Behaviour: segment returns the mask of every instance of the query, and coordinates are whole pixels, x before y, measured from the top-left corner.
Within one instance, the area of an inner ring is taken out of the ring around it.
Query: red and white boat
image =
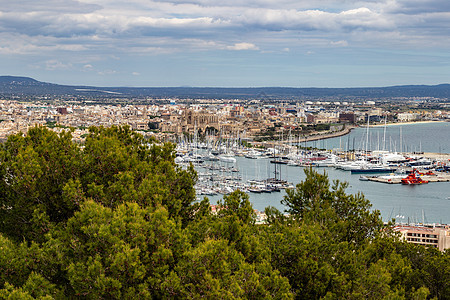
[[[427,180],[423,180],[420,176],[416,176],[416,172],[417,172],[414,168],[408,175],[407,177],[401,179],[401,183],[405,185],[414,185],[425,184],[429,182]]]

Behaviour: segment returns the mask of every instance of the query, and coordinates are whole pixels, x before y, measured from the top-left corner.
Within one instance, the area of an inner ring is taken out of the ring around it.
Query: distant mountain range
[[[353,98],[382,99],[404,97],[432,97],[444,99],[450,99],[450,84],[431,85],[413,85],[382,87],[354,88],[308,88],[274,87],[236,88],[202,87],[105,87],[61,85],[43,82],[28,77],[6,76],[0,76],[0,95],[6,96],[10,95],[19,96],[76,96],[99,97],[125,97],[184,98],[203,98],[232,99],[236,98],[245,99],[300,99],[314,99],[325,98],[334,99]]]

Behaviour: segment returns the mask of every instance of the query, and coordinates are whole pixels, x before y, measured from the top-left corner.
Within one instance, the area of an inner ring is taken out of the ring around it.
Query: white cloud
[[[98,74],[103,76],[104,75],[113,75],[118,73],[118,71],[114,70],[102,70],[104,71],[99,71]]]
[[[244,2],[235,0],[225,2],[216,0],[183,0],[161,1],[133,0],[129,2],[114,2],[103,0],[92,0],[87,3],[71,0],[66,1],[44,0],[37,2],[29,0],[18,0],[21,5],[7,3],[0,16],[0,31],[10,34],[41,38],[54,37],[58,45],[54,50],[71,51],[89,51],[100,47],[104,48],[110,45],[119,49],[142,47],[144,49],[165,47],[165,45],[155,45],[154,40],[164,36],[174,41],[189,38],[229,45],[236,35],[240,35],[243,41],[257,33],[266,31],[275,37],[281,35],[285,37],[291,32],[291,39],[295,39],[298,32],[317,32],[316,36],[332,42],[337,34],[352,34],[346,40],[352,39],[369,32],[392,31],[400,31],[414,40],[415,36],[448,36],[450,30],[444,25],[449,23],[450,17],[444,13],[437,13],[437,4],[450,7],[444,0],[412,1],[414,9],[410,7],[410,12],[425,7],[425,2],[436,9],[427,9],[428,14],[419,14],[417,18],[395,13],[406,9],[407,0],[383,0],[379,1],[363,0],[334,1],[328,0],[318,2],[286,0],[253,0]],[[53,48],[46,44],[34,41],[35,47]],[[4,40],[0,38],[1,51],[5,51]],[[123,45],[123,41],[128,41],[128,46]],[[72,41],[68,44],[64,39]],[[415,28],[414,32],[408,29]]]
[[[346,47],[348,46],[348,42],[344,40],[339,40],[341,41],[332,41],[329,43],[333,46],[342,47]]]
[[[450,12],[450,2],[447,0],[397,0],[391,2],[389,6],[386,7],[386,11],[393,13],[402,14],[414,14],[412,15],[427,13],[435,13]]]
[[[227,46],[226,49],[230,50],[234,50],[238,51],[243,50],[259,50],[259,48],[255,45],[251,43],[243,42],[241,43],[237,43],[232,46]]]
[[[238,56],[243,54],[238,50],[259,51],[253,55],[268,57],[290,52],[289,57],[299,53],[300,57],[313,54],[311,61],[324,55],[322,50],[341,51],[338,47],[347,47],[346,51],[373,48],[386,50],[397,49],[431,50],[438,49],[444,53],[450,53],[450,0],[322,0],[318,1],[302,0],[159,0],[131,0],[127,1],[95,0],[16,0],[3,2],[0,14],[0,54],[7,59],[20,57],[18,63],[24,58],[29,58],[28,65],[34,65],[46,70],[78,70],[92,76],[98,72],[103,75],[118,73],[132,77],[133,72],[120,70],[119,66],[131,57],[144,62],[156,60],[155,56],[176,57],[187,60],[196,52],[203,57],[213,56],[216,50],[231,50],[225,56]],[[144,75],[145,71],[132,68]],[[108,70],[112,65],[117,71]]]
[[[71,63],[64,63],[60,61],[56,60],[49,60],[45,62],[45,66],[46,70],[52,71],[57,70],[65,70],[73,68]]]
[[[100,9],[102,7],[97,5],[78,1],[74,0],[43,0],[39,1],[31,0],[15,0],[13,1],[6,1],[2,2],[2,11],[8,12],[13,11],[25,12],[36,11],[43,11],[63,13],[69,12],[70,13],[85,13]]]

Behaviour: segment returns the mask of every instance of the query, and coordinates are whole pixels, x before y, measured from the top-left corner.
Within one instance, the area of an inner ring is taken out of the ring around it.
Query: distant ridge
[[[32,78],[27,77],[9,76],[0,76],[0,83],[2,84],[21,83],[29,83],[29,84],[38,82],[38,81]]]
[[[404,97],[432,97],[444,99],[450,99],[450,84],[428,85],[412,85],[381,87],[353,88],[308,88],[274,87],[236,88],[206,87],[142,87],[138,88],[130,87],[105,87],[61,85],[43,82],[28,77],[10,76],[0,76],[0,95],[7,96],[41,96],[45,95],[66,96],[124,97],[144,97],[167,98],[175,97],[182,98],[220,98],[262,99],[266,100],[275,99],[317,99],[321,98],[340,99],[349,98],[382,99]]]

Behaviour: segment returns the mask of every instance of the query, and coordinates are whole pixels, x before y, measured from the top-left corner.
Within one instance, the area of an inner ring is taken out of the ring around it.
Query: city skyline
[[[215,0],[127,1],[65,1],[47,0],[38,2],[22,0],[2,4],[0,11],[0,60],[3,74],[30,76],[43,81],[65,84],[112,86],[197,86],[242,87],[277,86],[306,87],[360,87],[449,83],[450,42],[449,38],[450,2],[437,0],[423,1],[386,0],[380,1],[290,1],[253,0],[243,3],[228,0],[225,4]]]

